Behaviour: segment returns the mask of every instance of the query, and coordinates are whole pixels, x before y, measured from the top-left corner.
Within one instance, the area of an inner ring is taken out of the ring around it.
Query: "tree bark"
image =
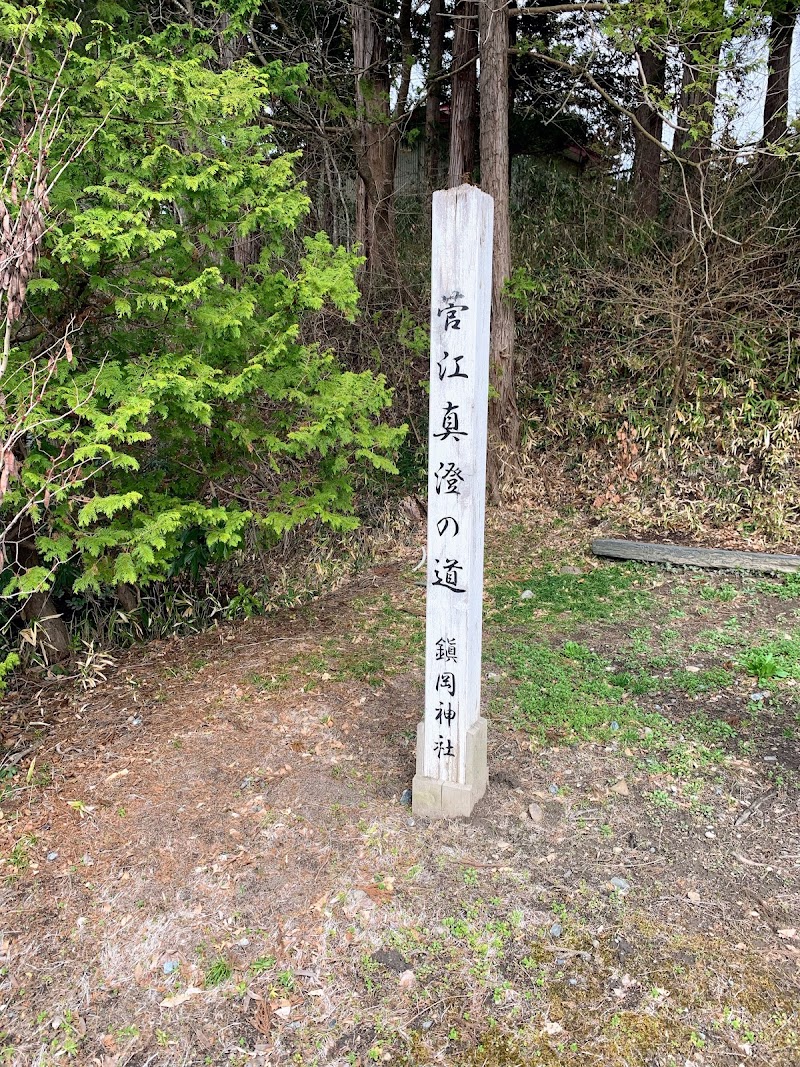
[[[458,0],[454,15],[455,24],[451,84],[450,147],[448,178],[448,187],[453,188],[471,179],[475,164],[477,97],[477,75],[478,29],[477,4],[474,0]]]
[[[660,205],[661,142],[663,135],[663,120],[660,113],[648,100],[648,89],[664,92],[666,68],[666,57],[649,49],[642,49],[637,53],[640,65],[639,78],[642,91],[642,99],[634,113],[637,120],[650,136],[646,136],[641,130],[633,126],[635,148],[632,178],[634,208],[638,217],[654,219],[658,217]]]
[[[714,31],[716,23],[721,27],[724,16],[723,4],[719,1],[715,18],[704,36],[690,39],[684,49],[683,79],[673,151],[680,161],[679,189],[672,217],[672,228],[677,231],[688,231],[697,236],[702,228],[702,221],[708,213],[706,194],[708,167],[711,156],[714,115],[716,106],[719,65],[719,38]]]
[[[38,592],[30,595],[22,607],[22,616],[25,623],[37,625],[41,633],[40,645],[48,662],[56,662],[69,658],[71,651],[69,633],[54,599],[49,592]],[[7,550],[16,541],[15,564],[23,571],[42,564],[35,542],[35,532],[30,517],[26,515],[6,543]]]
[[[778,0],[773,7],[769,39],[768,79],[763,111],[763,134],[761,143],[763,148],[779,142],[787,132],[792,41],[797,12],[797,0]]]
[[[481,78],[480,85],[480,148],[481,186],[494,200],[494,223],[490,365],[490,383],[493,395],[490,400],[488,426],[489,446],[487,478],[491,500],[499,500],[503,470],[518,463],[520,425],[515,391],[514,334],[515,328],[513,306],[503,291],[511,272],[508,114],[509,88],[509,41],[507,0],[481,0],[479,11],[480,15]]]
[[[368,0],[356,0],[350,5],[356,85],[356,160],[358,173],[356,199],[356,238],[366,259],[366,270],[369,275],[383,274],[394,275],[397,269],[394,211],[394,184],[398,131],[390,110],[390,80],[386,33],[387,27],[379,25],[375,6]]]
[[[426,102],[426,132],[425,149],[427,202],[430,207],[432,193],[439,187],[440,173],[440,148],[441,126],[440,118],[441,98],[441,80],[445,22],[444,15],[444,0],[430,0],[429,15],[430,20],[429,35],[429,57],[428,84]]]
[[[217,36],[217,44],[220,66],[225,70],[229,70],[247,54],[247,41],[243,34],[232,36],[226,36],[230,23],[230,15],[224,12],[220,14]],[[263,240],[258,231],[245,236],[234,235],[232,242],[232,256],[235,263],[241,268],[245,269],[257,263],[263,247]]]

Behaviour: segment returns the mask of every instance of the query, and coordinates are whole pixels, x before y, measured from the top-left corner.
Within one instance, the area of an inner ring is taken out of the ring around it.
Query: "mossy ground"
[[[487,547],[484,697],[490,728],[490,790],[469,821],[425,824],[398,803],[411,778],[423,679],[424,583],[411,548],[355,578],[340,591],[278,618],[257,619],[126,653],[107,682],[87,692],[54,682],[34,693],[25,718],[21,692],[11,727],[32,751],[1,779],[2,887],[0,891],[0,1062],[184,1065],[300,1064],[495,1067],[526,1065],[679,1067],[760,1063],[786,1067],[800,1062],[800,802],[797,791],[800,659],[800,583],[605,563],[588,556],[580,522],[524,523],[498,512],[491,517]]]

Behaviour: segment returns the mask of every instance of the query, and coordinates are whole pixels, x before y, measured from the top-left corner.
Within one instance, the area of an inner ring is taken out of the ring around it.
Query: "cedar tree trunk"
[[[514,343],[514,316],[512,304],[503,291],[511,272],[508,105],[509,95],[509,33],[506,0],[480,0],[480,38],[481,60],[480,91],[480,152],[481,188],[494,198],[494,224],[490,366],[490,383],[494,394],[489,403],[488,427],[489,445],[487,476],[491,500],[499,500],[502,468],[518,461],[520,426],[515,391]]]
[[[356,238],[366,259],[367,274],[394,274],[397,268],[394,217],[394,184],[398,131],[390,111],[390,80],[385,25],[379,24],[377,8],[368,0],[354,0],[350,7],[356,84],[357,131],[356,140],[357,183],[356,200]]]
[[[634,209],[641,218],[658,218],[660,199],[661,142],[663,134],[663,122],[660,112],[649,101],[647,92],[648,88],[662,93],[665,85],[666,57],[648,49],[641,49],[638,53],[640,67],[639,78],[643,96],[635,111],[635,117],[648,136],[635,125],[633,130],[635,147],[632,178]]]
[[[688,231],[695,235],[699,231],[705,211],[706,199],[706,183],[710,159],[719,67],[719,46],[718,39],[711,26],[707,34],[690,40],[684,50],[683,79],[673,151],[681,161],[677,197],[672,216],[672,228],[677,231]],[[721,25],[724,15],[722,4],[719,0],[716,17]]]
[[[448,187],[453,188],[471,179],[475,164],[476,132],[478,25],[476,0],[458,0],[453,18],[455,24],[451,78],[451,112]]]
[[[442,61],[444,45],[444,0],[430,0],[429,13],[430,22],[429,33],[429,58],[428,81],[426,104],[426,134],[425,147],[427,202],[430,207],[432,194],[439,186],[441,125],[440,121]]]
[[[797,10],[796,0],[778,0],[773,7],[769,40],[769,71],[763,113],[763,127],[762,148],[780,141],[785,135],[787,130],[792,40]]]
[[[22,617],[27,624],[36,623],[41,632],[42,644],[48,662],[64,660],[70,656],[71,650],[69,633],[57,605],[49,592],[38,592],[30,595],[24,604],[22,610]],[[10,541],[16,541],[16,565],[24,571],[42,564],[35,542],[35,533],[31,519],[27,516],[21,520]]]

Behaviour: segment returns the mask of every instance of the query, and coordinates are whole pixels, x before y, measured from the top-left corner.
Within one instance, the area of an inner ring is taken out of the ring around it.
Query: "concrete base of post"
[[[475,805],[484,795],[488,781],[487,758],[487,724],[485,719],[479,717],[468,731],[466,737],[466,783],[462,784],[438,779],[429,778],[418,772],[412,781],[412,810],[414,815],[435,819],[442,818],[469,817]],[[425,742],[424,722],[419,722],[417,733],[417,768],[422,767]]]

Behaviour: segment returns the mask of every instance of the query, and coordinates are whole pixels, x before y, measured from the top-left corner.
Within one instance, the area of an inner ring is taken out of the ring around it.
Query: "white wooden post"
[[[431,342],[425,714],[418,728],[416,774],[413,781],[413,813],[429,817],[468,816],[487,786],[486,722],[480,715],[483,566],[493,225],[493,199],[473,186],[465,185],[433,195]]]

